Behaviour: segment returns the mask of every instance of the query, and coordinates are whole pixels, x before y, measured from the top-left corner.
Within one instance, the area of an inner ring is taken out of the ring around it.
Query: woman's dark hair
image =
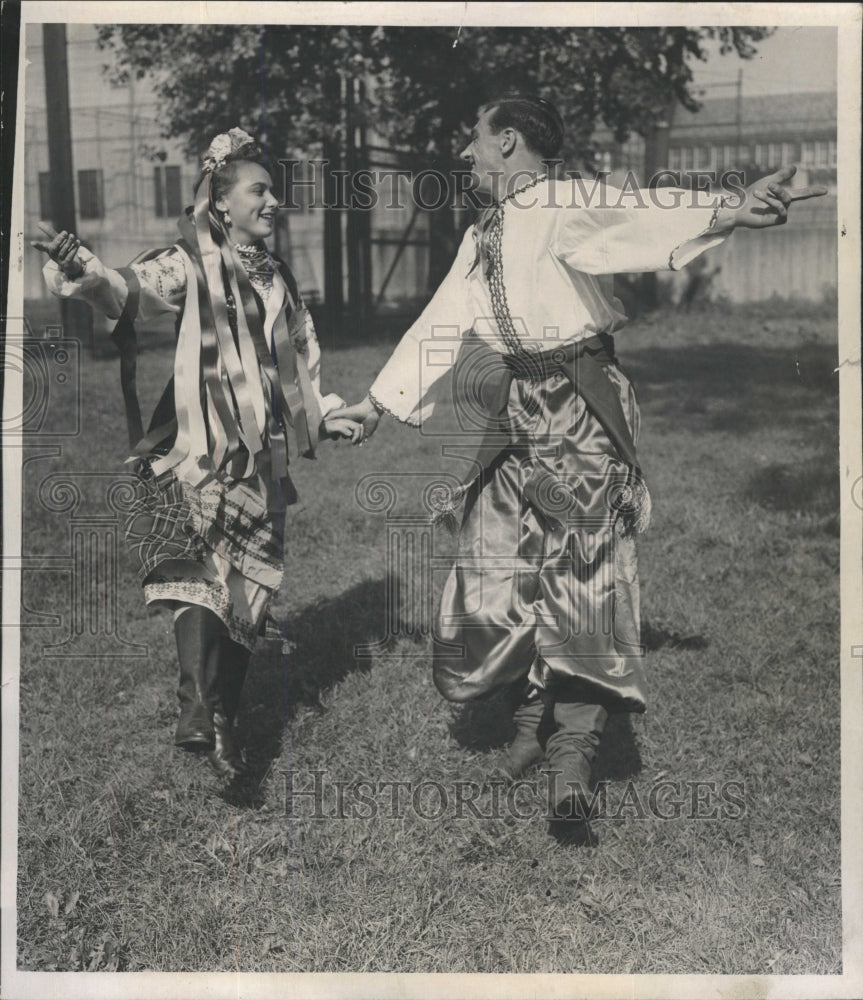
[[[547,160],[556,158],[562,149],[564,129],[562,117],[553,104],[543,98],[521,95],[506,95],[497,100],[489,101],[479,109],[480,114],[491,110],[488,123],[491,133],[497,135],[505,128],[512,128],[521,134],[529,150]]]
[[[222,166],[212,172],[211,189],[211,200],[213,204],[230,191],[237,181],[238,165],[243,162],[253,162],[267,169],[260,149],[256,143],[249,143],[230,154],[226,157]],[[195,182],[193,192],[196,194],[207,172],[202,170]]]

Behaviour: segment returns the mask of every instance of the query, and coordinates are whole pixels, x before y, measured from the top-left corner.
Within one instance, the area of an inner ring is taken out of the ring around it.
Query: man
[[[644,711],[645,693],[639,643],[638,588],[633,535],[646,528],[650,510],[636,455],[639,415],[632,387],[617,366],[610,334],[626,322],[611,287],[613,273],[679,269],[739,227],[758,228],[784,223],[790,202],[826,193],[823,189],[790,190],[794,168],[786,168],[745,191],[736,208],[696,193],[659,188],[654,192],[621,192],[582,181],[552,179],[545,167],[561,150],[564,129],[558,111],[545,100],[509,96],[482,107],[462,158],[471,166],[476,188],[493,202],[465,235],[452,268],[417,322],[408,330],[362,402],[341,414],[363,420],[370,435],[384,411],[415,427],[430,417],[441,376],[454,364],[454,394],[481,440],[471,451],[472,471],[459,494],[466,496],[457,557],[444,591],[434,646],[434,679],[443,696],[457,702],[482,697],[505,685],[518,694],[514,715],[517,732],[506,762],[513,778],[545,755],[550,766],[550,807],[555,822],[586,828],[586,794],[593,760],[609,711]],[[441,331],[461,339],[461,351],[441,352]]]

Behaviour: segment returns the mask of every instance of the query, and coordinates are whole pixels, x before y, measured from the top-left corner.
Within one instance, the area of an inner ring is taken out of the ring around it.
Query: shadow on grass
[[[745,491],[745,498],[769,510],[785,512],[804,511],[817,514],[832,514],[838,510],[840,503],[840,489],[838,455],[834,450],[833,455],[827,452],[798,464],[787,464],[777,463],[756,471],[750,478]]]
[[[650,652],[665,648],[670,648],[686,650],[705,650],[709,645],[709,640],[701,635],[684,635],[672,627],[660,622],[644,621],[641,627],[641,640],[645,651]]]
[[[635,381],[643,405],[654,416],[678,417],[687,422],[695,418],[705,430],[745,433],[761,430],[764,426],[797,422],[812,425],[812,411],[801,409],[801,402],[816,396],[835,405],[838,400],[838,382],[834,370],[837,364],[836,346],[810,343],[786,349],[755,347],[738,343],[722,342],[708,345],[693,345],[682,348],[652,348],[648,351],[628,350],[622,359],[623,370]]]
[[[301,706],[320,707],[320,694],[354,671],[371,669],[371,658],[357,658],[356,647],[376,644],[386,632],[385,609],[389,588],[386,580],[364,582],[336,597],[312,604],[284,622],[289,651],[284,652],[279,642],[267,641],[255,654],[244,693],[238,723],[239,736],[246,749],[250,772],[246,780],[226,788],[225,797],[234,804],[253,807],[263,803],[263,794],[258,790],[272,763],[281,753],[283,735],[288,721]]]

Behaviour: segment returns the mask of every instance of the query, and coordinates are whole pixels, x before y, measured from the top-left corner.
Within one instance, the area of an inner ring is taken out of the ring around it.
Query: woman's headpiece
[[[239,127],[235,127],[224,133],[217,135],[212,141],[203,158],[202,169],[209,174],[222,167],[228,158],[242,150],[249,155],[259,155],[260,151],[253,137]]]

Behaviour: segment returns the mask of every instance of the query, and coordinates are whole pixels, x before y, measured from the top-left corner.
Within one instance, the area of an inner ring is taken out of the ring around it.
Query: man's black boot
[[[515,738],[505,752],[501,765],[510,778],[516,779],[521,776],[533,765],[542,760],[544,753],[538,737],[538,731],[545,711],[545,707],[538,691],[532,686],[528,686],[513,713],[513,720],[516,726]]]
[[[555,700],[553,706],[555,730],[546,742],[545,752],[549,767],[549,804],[551,817],[551,832],[560,840],[570,843],[578,843],[595,846],[596,840],[589,826],[591,801],[590,796],[591,770],[607,717],[607,711],[600,705],[571,701]]]

